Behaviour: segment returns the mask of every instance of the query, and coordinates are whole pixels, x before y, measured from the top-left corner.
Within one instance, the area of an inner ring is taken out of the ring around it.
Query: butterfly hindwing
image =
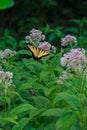
[[[48,52],[38,48],[39,47],[31,46],[33,45],[28,45],[28,49],[32,52],[33,56],[37,59],[41,59],[40,58],[49,54]]]
[[[41,49],[38,50],[40,50],[38,54],[38,58],[44,57],[45,56],[49,54],[48,52]]]

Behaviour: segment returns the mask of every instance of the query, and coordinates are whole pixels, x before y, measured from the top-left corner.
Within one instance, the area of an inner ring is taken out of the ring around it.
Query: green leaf
[[[49,116],[47,117],[54,116],[61,116],[62,112],[63,114],[64,109],[60,108],[62,109],[56,108],[51,108],[53,109],[49,109],[43,112],[42,113],[40,116]]]
[[[43,96],[33,96],[32,98],[34,101],[35,106],[40,109],[41,109],[45,108],[43,109],[48,108],[50,107],[50,102],[48,98]]]
[[[61,117],[58,121],[57,119],[56,126],[56,130],[61,130],[62,128],[62,124]]]
[[[23,130],[23,129],[27,124],[29,122],[29,118],[22,118],[19,122],[19,124],[14,126],[12,129],[13,130],[19,130],[17,129]]]
[[[41,115],[39,114],[45,110],[43,109],[39,109],[35,110],[31,110],[30,112],[30,116],[29,120],[30,120],[35,117],[39,115]]]
[[[16,107],[11,111],[9,115],[14,117],[15,116],[19,116],[17,115],[23,112],[28,111],[29,111],[33,109],[37,109],[36,108],[29,104],[23,104],[21,105]]]
[[[77,34],[78,34],[79,31],[78,28],[74,27],[70,27],[66,29],[65,28],[65,32],[71,32]]]
[[[69,106],[71,108],[75,110],[77,110],[81,108],[80,99],[78,96],[79,95],[73,95],[68,93],[62,92],[60,93],[58,93],[54,100],[54,104],[55,104],[62,100],[66,102]]]
[[[46,96],[49,96],[56,88],[55,87],[47,88],[44,87],[43,89]]]
[[[8,122],[10,122],[15,124],[19,124],[12,118],[14,117],[8,117],[4,119]]]
[[[12,0],[0,0],[0,10],[8,8],[13,6],[14,5],[14,1]]]
[[[49,41],[51,42],[55,39],[56,35],[53,33],[52,32],[49,36]]]
[[[65,113],[67,112],[63,113],[62,118],[61,116],[62,126],[63,130],[70,130],[72,127],[74,123],[76,118],[75,114],[71,113]]]
[[[21,55],[26,54],[31,56],[31,53],[27,50],[20,50],[16,52],[18,53],[16,54],[20,55],[23,54]]]
[[[27,83],[23,83],[21,86],[20,84],[19,91],[27,90],[26,89],[32,88],[32,85],[36,82],[32,79],[34,78],[29,77],[28,80],[28,82]]]
[[[18,124],[16,120],[15,119],[17,118],[9,117],[5,118],[0,116],[0,123],[4,124],[8,122],[10,122],[17,125]]]

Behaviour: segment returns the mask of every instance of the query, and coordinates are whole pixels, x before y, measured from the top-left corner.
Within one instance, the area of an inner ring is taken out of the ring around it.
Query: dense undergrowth
[[[0,130],[87,130],[87,71],[87,50],[86,52],[87,44],[87,32],[84,27],[87,22],[86,17],[82,20],[75,20],[69,21],[79,25],[74,27],[70,27],[64,30],[63,27],[57,27],[51,30],[49,26],[41,29],[45,35],[40,31],[35,29],[31,30],[30,34],[27,34],[25,40],[21,39],[18,45],[15,38],[10,35],[8,30],[5,30],[5,35],[1,38],[0,43],[1,50],[0,51]],[[43,52],[48,52],[48,56],[37,58],[37,56],[35,57],[35,51],[34,51],[31,53],[26,46],[31,44],[33,46],[37,46],[38,50],[41,49],[45,51]],[[71,35],[64,35],[69,33],[73,34]],[[35,58],[33,58],[32,53],[33,53]],[[46,34],[46,39],[45,37]]]

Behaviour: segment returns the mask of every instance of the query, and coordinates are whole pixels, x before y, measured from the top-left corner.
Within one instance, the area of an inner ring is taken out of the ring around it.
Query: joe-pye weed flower
[[[70,45],[75,46],[77,45],[77,41],[76,37],[69,34],[67,35],[63,38],[61,40],[61,46],[66,46]]]
[[[87,57],[85,55],[85,50],[80,48],[76,48],[78,49],[71,49],[70,52],[67,53],[63,55],[63,57],[61,59],[61,66],[65,67],[66,65],[67,69],[81,70],[79,71],[81,71],[84,65],[87,64]]]
[[[30,35],[26,36],[25,39],[26,43],[32,43],[33,44],[40,43],[45,40],[45,36],[44,33],[43,35],[41,31],[36,29],[32,29],[30,32]]]
[[[8,71],[7,72],[1,71],[0,72],[0,84],[3,84],[4,88],[5,95],[7,92],[8,87],[12,85],[13,79],[12,81],[13,76],[13,73]]]

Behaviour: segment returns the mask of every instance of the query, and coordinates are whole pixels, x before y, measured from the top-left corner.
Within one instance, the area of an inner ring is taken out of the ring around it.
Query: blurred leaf
[[[49,42],[51,42],[55,39],[56,35],[53,33],[52,32],[49,36]]]
[[[73,34],[78,34],[79,31],[78,28],[74,27],[70,27],[64,30],[66,32],[75,33]]]
[[[26,54],[31,56],[31,52],[30,52],[27,50],[20,50],[16,52],[18,53],[16,54],[21,55]]]
[[[0,10],[8,8],[13,6],[14,5],[14,1],[12,0],[0,0]]]

